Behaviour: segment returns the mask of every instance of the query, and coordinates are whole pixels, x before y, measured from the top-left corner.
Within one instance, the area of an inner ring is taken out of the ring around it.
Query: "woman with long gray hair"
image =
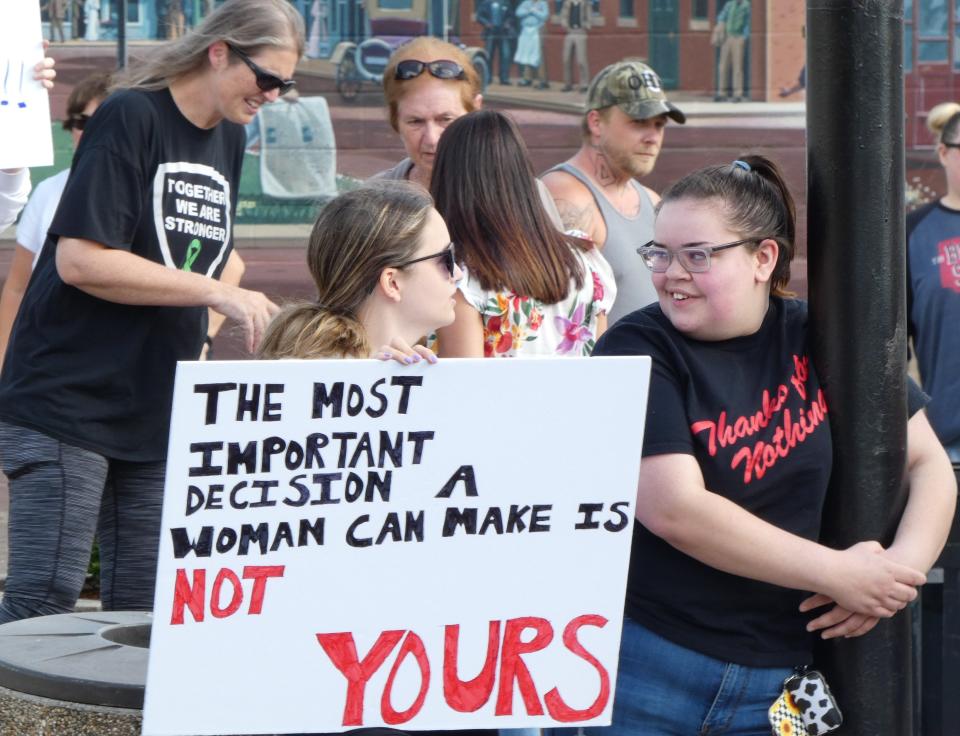
[[[205,342],[208,306],[240,323],[252,351],[277,307],[264,295],[217,280],[232,253],[232,226],[245,139],[244,128],[260,107],[294,86],[291,77],[304,46],[302,18],[286,0],[228,0],[196,29],[163,47],[124,77],[85,128],[63,195],[12,331],[9,357],[0,376],[0,458],[10,483],[9,573],[0,612],[0,622],[72,610],[85,577],[94,532],[98,533],[101,559],[101,599],[105,610],[152,608],[170,406],[176,361],[197,358]]]

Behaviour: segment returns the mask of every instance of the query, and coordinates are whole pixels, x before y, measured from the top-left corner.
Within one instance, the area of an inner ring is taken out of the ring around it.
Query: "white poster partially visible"
[[[0,26],[0,169],[53,165],[54,161],[49,98],[46,88],[34,78],[34,67],[44,56],[39,3],[20,0],[4,2]]]

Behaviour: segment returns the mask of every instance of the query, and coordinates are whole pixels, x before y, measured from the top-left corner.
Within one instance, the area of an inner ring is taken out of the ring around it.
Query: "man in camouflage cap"
[[[686,116],[667,99],[659,77],[653,69],[640,61],[626,60],[607,66],[593,79],[589,87],[582,124],[583,144],[574,156],[548,171],[542,178],[557,203],[565,228],[581,231],[597,245],[613,268],[618,288],[616,300],[609,315],[610,324],[625,315],[658,300],[650,274],[636,254],[636,247],[653,239],[653,209],[660,196],[636,180],[652,172],[660,151],[668,118],[683,124]]]

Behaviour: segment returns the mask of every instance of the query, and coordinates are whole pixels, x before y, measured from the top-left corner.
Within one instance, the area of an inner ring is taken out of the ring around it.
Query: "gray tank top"
[[[554,167],[549,171],[562,171],[575,177],[590,190],[604,219],[607,233],[605,242],[601,251],[613,270],[617,287],[617,296],[608,317],[608,324],[612,324],[622,317],[658,300],[649,270],[645,267],[636,251],[637,247],[653,239],[654,216],[653,203],[644,188],[634,180],[630,182],[637,192],[641,201],[640,211],[636,217],[630,218],[624,216],[611,204],[603,193],[578,169],[567,162]]]

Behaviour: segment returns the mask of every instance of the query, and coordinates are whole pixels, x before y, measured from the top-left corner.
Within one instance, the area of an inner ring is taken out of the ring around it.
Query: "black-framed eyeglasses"
[[[262,91],[267,92],[271,91],[275,89],[279,90],[279,95],[284,95],[296,86],[296,80],[284,80],[272,73],[268,72],[258,65],[247,55],[232,45],[228,43],[227,46],[234,54],[244,62],[255,75],[257,87]]]
[[[942,145],[947,148],[956,148],[960,149],[960,142],[956,142],[950,143],[941,141],[941,145]]]
[[[402,268],[420,262],[432,259],[442,259],[442,264],[448,272],[451,278],[454,278],[457,266],[456,261],[455,245],[451,242],[445,249],[439,252],[407,261],[396,265],[395,268]]]
[[[66,121],[66,128],[69,130],[83,131],[87,122],[88,122],[91,116],[83,113],[76,113],[69,115]]]
[[[443,59],[427,62],[409,59],[398,62],[395,71],[395,80],[409,80],[420,76],[426,69],[434,77],[447,80],[454,79],[465,79],[465,72],[462,66],[455,61]]]
[[[761,240],[757,238],[748,238],[729,243],[712,246],[695,246],[683,247],[674,251],[650,241],[644,245],[637,248],[637,252],[641,257],[646,267],[654,273],[666,273],[675,256],[684,269],[691,273],[701,273],[709,271],[711,264],[711,255],[716,252]]]

